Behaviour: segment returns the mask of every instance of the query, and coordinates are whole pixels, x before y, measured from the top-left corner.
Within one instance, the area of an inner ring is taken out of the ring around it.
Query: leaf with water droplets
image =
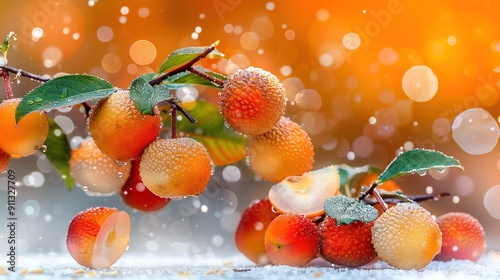
[[[57,124],[56,122],[49,118],[49,133],[47,138],[45,142],[46,149],[45,154],[47,158],[55,167],[65,181],[67,186],[68,190],[71,190],[74,183],[73,179],[70,175],[70,166],[69,168],[70,152],[71,150],[66,136],[61,128]]]
[[[133,81],[130,87],[130,97],[134,102],[137,108],[142,114],[153,115],[154,113],[154,108],[159,102],[167,100],[171,98],[168,88],[162,87],[154,87],[149,84],[146,80],[140,77],[133,80]]]
[[[177,123],[177,131],[181,137],[191,137],[203,144],[209,153],[214,165],[219,166],[230,164],[241,160],[246,157],[246,138],[236,133],[232,129],[228,128],[224,125],[224,120],[220,114],[216,105],[202,101],[197,101],[183,107],[199,122],[195,124],[190,123],[186,118],[181,118]],[[168,115],[164,122],[165,126],[169,126],[171,119]]]
[[[416,173],[420,174],[424,174],[430,169],[436,169],[443,170],[446,168],[455,167],[463,169],[463,167],[458,160],[450,156],[444,154],[438,151],[423,149],[413,149],[399,154],[378,177],[378,184],[382,183],[407,174],[412,174]]]
[[[367,223],[372,221],[376,219],[378,215],[378,211],[372,206],[368,205],[361,201],[341,195],[337,195],[329,198],[325,201],[324,206],[325,211],[328,216],[336,220],[337,225],[344,224],[349,224],[354,221],[361,221]]]
[[[113,93],[115,89],[112,84],[98,77],[87,75],[76,74],[72,75],[67,75],[54,78],[46,82],[35,88],[25,95],[16,110],[16,123],[26,115],[32,112],[71,106],[89,101],[94,99],[98,99],[106,97]]]
[[[205,52],[209,47],[189,47],[176,50],[169,55],[165,61],[161,64],[159,73],[167,72],[166,71],[181,67],[187,63],[195,59]],[[207,56],[213,58],[223,58],[224,54],[215,49]]]

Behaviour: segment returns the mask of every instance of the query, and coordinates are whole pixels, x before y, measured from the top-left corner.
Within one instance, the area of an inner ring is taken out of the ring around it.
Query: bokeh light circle
[[[438,90],[438,80],[436,76],[432,70],[428,66],[422,65],[412,66],[409,70],[407,70],[402,79],[402,84],[403,90],[410,99],[417,102],[425,102],[430,100],[434,97]]]
[[[452,136],[456,143],[467,153],[475,155],[479,155],[489,153],[496,146],[499,135],[499,126],[495,119],[485,110],[481,108],[475,108],[464,111],[455,118],[452,127]]]

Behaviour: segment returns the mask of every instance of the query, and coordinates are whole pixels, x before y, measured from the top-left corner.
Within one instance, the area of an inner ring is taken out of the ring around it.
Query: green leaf
[[[199,85],[208,86],[216,88],[222,88],[222,87],[216,84],[215,84],[208,80],[195,74],[186,71],[172,76],[170,77],[166,80],[167,84],[178,84],[175,86],[180,87],[182,87],[195,85]],[[161,84],[165,86],[165,83]],[[209,74],[210,76],[210,73],[206,73]],[[210,72],[213,73],[215,72]]]
[[[356,199],[350,198],[342,195],[338,195],[329,198],[325,201],[324,206],[325,211],[328,216],[336,220],[336,225],[345,224],[349,224],[354,221],[361,221],[367,223],[372,221],[376,219],[378,215],[378,211],[373,207],[362,202]]]
[[[1,46],[0,45],[0,50],[4,59],[5,65],[7,62],[7,53],[10,45],[10,41],[12,37],[15,40],[17,40],[17,35],[13,32],[11,31],[6,37],[3,42]]]
[[[176,50],[169,55],[165,61],[161,64],[160,68],[159,73],[162,73],[166,71],[171,69],[180,67],[185,64],[197,58],[201,54],[206,51],[208,47],[187,47],[189,48],[184,48]],[[209,57],[216,57],[220,58],[224,57],[224,54],[220,53],[216,48],[209,55]]]
[[[169,90],[163,87],[154,87],[150,85],[147,81],[142,78],[135,78],[130,87],[130,97],[134,102],[137,108],[141,113],[141,114],[154,115],[154,108],[159,102],[167,100],[171,98]]]
[[[70,175],[70,169],[69,165],[70,155],[71,150],[66,136],[61,128],[58,126],[56,122],[49,118],[49,133],[47,138],[45,142],[47,149],[45,153],[48,159],[55,167],[65,181],[67,186],[68,190],[72,189],[74,182],[73,178]]]
[[[191,104],[186,109],[194,118],[198,120],[198,124],[192,124],[185,117],[177,122],[177,129],[179,136],[186,137],[192,137],[204,145],[208,151],[214,164],[218,166],[230,164],[241,160],[246,157],[246,138],[236,133],[231,129],[226,127],[224,120],[220,114],[217,106],[208,102],[200,101],[192,103],[194,107],[190,108]],[[165,125],[170,127],[170,118],[165,119]]]
[[[36,111],[47,110],[79,104],[94,99],[98,99],[106,97],[113,93],[116,89],[108,82],[98,77],[87,75],[76,74],[72,75],[67,75],[54,78],[30,91],[23,99],[18,106],[16,110],[16,122],[29,113]]]
[[[388,166],[385,171],[380,174],[378,178],[378,184],[380,184],[387,181],[404,175],[410,173],[416,173],[423,174],[432,168],[440,170],[451,167],[463,168],[459,161],[452,157],[437,151],[422,149],[413,149],[399,154]]]

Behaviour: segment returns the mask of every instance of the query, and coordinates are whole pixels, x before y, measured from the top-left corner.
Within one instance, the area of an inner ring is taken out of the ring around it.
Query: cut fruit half
[[[130,218],[127,212],[117,210],[116,208],[99,207],[88,209],[76,215],[71,222],[69,226],[66,242],[68,250],[72,257],[81,265],[90,268],[108,268],[116,262],[126,250],[128,244],[130,233]]]
[[[290,176],[286,178],[281,182],[271,187],[269,194],[269,199],[275,210],[281,213],[295,213],[305,215],[310,218],[325,214],[324,205],[325,201],[329,198],[340,194],[339,187],[340,187],[338,171],[335,166],[331,165],[318,170],[305,173],[300,176]]]

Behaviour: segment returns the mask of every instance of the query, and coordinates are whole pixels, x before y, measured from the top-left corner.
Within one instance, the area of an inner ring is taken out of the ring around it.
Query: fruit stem
[[[370,186],[370,187],[367,191],[360,193],[359,201],[363,200],[363,199],[369,195],[373,194],[373,192],[378,185],[377,181],[373,181]]]
[[[387,205],[380,195],[380,193],[375,189],[373,189],[372,192],[372,194],[380,205],[383,212],[387,211],[388,207]]]
[[[190,122],[194,124],[197,123],[197,120],[193,117],[180,105],[176,99],[172,98],[172,99],[167,100],[169,104],[171,104],[172,108],[175,105],[176,110],[178,111],[186,117]]]
[[[176,104],[172,104],[171,107],[171,139],[173,139],[177,138],[177,124],[176,126],[177,120],[177,106]]]
[[[5,86],[7,97],[9,99],[13,99],[14,97],[10,82],[10,77],[9,73],[3,70],[1,70],[1,75],[2,75]]]
[[[7,72],[16,73],[17,75],[29,78],[32,80],[37,81],[43,83],[48,81],[51,79],[48,77],[46,77],[38,75],[25,71],[21,69],[16,68],[5,65],[0,65],[0,69],[4,70],[1,72]]]
[[[189,69],[189,71],[205,79],[209,80],[209,81],[222,87],[224,85],[224,81],[220,79],[210,75],[203,71],[197,67],[191,66]]]
[[[383,199],[385,203],[395,204],[401,202],[420,202],[430,200],[434,200],[436,201],[443,197],[450,196],[451,194],[447,192],[444,192],[440,193],[433,194],[415,195],[409,195],[407,196],[399,194],[394,194],[388,193],[380,194],[380,195]],[[372,205],[379,203],[374,199],[372,199],[367,197],[362,200],[367,204]]]
[[[152,86],[158,85],[163,81],[169,77],[176,74],[181,73],[190,69],[192,65],[193,65],[201,59],[204,58],[211,53],[215,49],[219,42],[218,40],[211,45],[204,51],[188,62],[179,67],[166,72],[162,75],[157,78],[150,81],[149,80],[149,84]]]

